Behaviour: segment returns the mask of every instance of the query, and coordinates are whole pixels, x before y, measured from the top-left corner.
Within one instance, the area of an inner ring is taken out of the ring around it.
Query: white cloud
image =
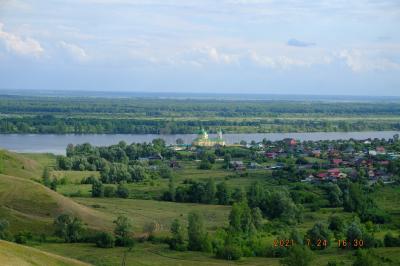
[[[60,46],[66,50],[70,56],[79,61],[84,61],[88,59],[88,56],[85,50],[81,47],[75,44],[64,42],[66,41],[62,41],[58,44],[60,44]]]
[[[34,39],[29,37],[23,38],[14,34],[7,32],[3,30],[4,25],[0,22],[0,39],[1,41],[2,39],[5,44],[8,51],[11,51],[17,54],[27,56],[33,56],[38,57],[42,55],[44,51],[44,50],[38,41]]]
[[[400,69],[400,64],[397,63],[381,55],[381,51],[372,51],[357,49],[352,49],[350,50],[346,49],[339,51],[338,56],[339,58],[345,61],[346,64],[352,71],[357,72],[370,71],[377,70],[381,70]]]

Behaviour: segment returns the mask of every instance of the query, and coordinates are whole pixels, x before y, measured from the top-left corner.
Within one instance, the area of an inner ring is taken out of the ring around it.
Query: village
[[[295,175],[297,181],[313,183],[332,182],[348,178],[355,180],[361,178],[373,184],[379,181],[386,183],[393,183],[393,177],[397,174],[396,170],[399,166],[398,160],[400,156],[400,143],[398,134],[388,140],[374,139],[360,140],[304,141],[289,138],[273,142],[265,139],[260,142],[247,143],[243,141],[237,144],[227,144],[223,139],[221,130],[215,139],[208,138],[208,133],[202,129],[198,136],[191,145],[183,144],[170,146],[175,152],[184,151],[189,151],[197,155],[196,160],[200,162],[201,153],[213,151],[217,154],[223,150],[228,152],[233,151],[231,158],[228,162],[220,157],[215,160],[224,160],[228,168],[236,172],[242,172],[262,169],[271,171],[279,177],[282,173]],[[172,166],[176,166],[178,162],[172,162]],[[247,150],[241,154],[240,150]]]

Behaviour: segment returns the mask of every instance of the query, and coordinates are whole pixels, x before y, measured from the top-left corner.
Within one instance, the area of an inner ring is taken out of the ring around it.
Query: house
[[[334,178],[339,178],[341,172],[340,169],[336,168],[332,168],[334,169],[329,169],[327,172],[329,177]]]
[[[320,180],[324,180],[329,176],[325,173],[320,173],[316,175],[316,178]]]
[[[297,141],[295,139],[291,138],[287,139],[284,139],[284,142],[288,145],[293,146],[297,145]]]
[[[332,164],[338,166],[343,163],[343,160],[341,159],[332,159]]]
[[[375,153],[382,155],[382,154],[386,154],[386,151],[384,147],[382,146],[378,146],[380,147],[376,147],[375,151],[377,152]]]
[[[244,161],[231,161],[230,163],[230,167],[233,168],[233,169],[238,171],[239,170],[245,170],[246,168],[243,162]]]
[[[277,153],[275,152],[269,152],[265,153],[265,155],[267,158],[274,159],[277,157]]]
[[[317,158],[319,158],[321,155],[321,150],[314,150],[311,152],[312,156],[313,156]]]
[[[260,169],[261,167],[261,165],[255,162],[250,162],[249,164],[249,168],[254,169]]]

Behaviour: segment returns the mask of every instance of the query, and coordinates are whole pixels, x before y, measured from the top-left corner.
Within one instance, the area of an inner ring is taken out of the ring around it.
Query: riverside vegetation
[[[394,130],[400,130],[399,116],[400,110],[398,102],[369,101],[365,102],[344,102],[249,100],[224,100],[132,98],[48,97],[14,96],[1,96],[0,101],[0,133],[53,133],[58,134],[73,133],[77,134],[90,133],[175,134],[196,132],[200,126],[211,132],[221,129],[226,133],[258,133],[281,132],[314,132]]]

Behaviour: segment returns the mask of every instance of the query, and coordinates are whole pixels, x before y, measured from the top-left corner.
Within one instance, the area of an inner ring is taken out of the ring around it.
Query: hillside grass
[[[0,240],[0,264],[10,266],[40,266],[44,265],[61,266],[80,266],[89,265],[89,264],[73,259],[64,257],[30,247],[25,246],[16,244],[9,242]]]
[[[110,218],[116,217],[120,215],[124,215],[128,217],[133,221],[134,231],[141,232],[144,225],[152,222],[156,223],[158,233],[164,234],[168,232],[171,224],[174,219],[179,219],[182,223],[186,225],[188,213],[194,210],[198,211],[204,216],[205,225],[208,230],[214,230],[218,227],[227,225],[230,206],[183,203],[165,202],[161,201],[147,200],[108,198],[74,198],[79,203],[91,207],[102,213]]]
[[[78,217],[91,228],[98,229],[106,229],[112,226],[112,219],[98,211],[79,204],[70,199],[63,196],[38,183],[21,178],[4,175],[0,175],[0,213],[7,219],[11,221],[10,230],[15,232],[22,229],[29,230],[39,233],[38,230],[44,233],[50,233],[48,227],[58,215],[66,213]]]

